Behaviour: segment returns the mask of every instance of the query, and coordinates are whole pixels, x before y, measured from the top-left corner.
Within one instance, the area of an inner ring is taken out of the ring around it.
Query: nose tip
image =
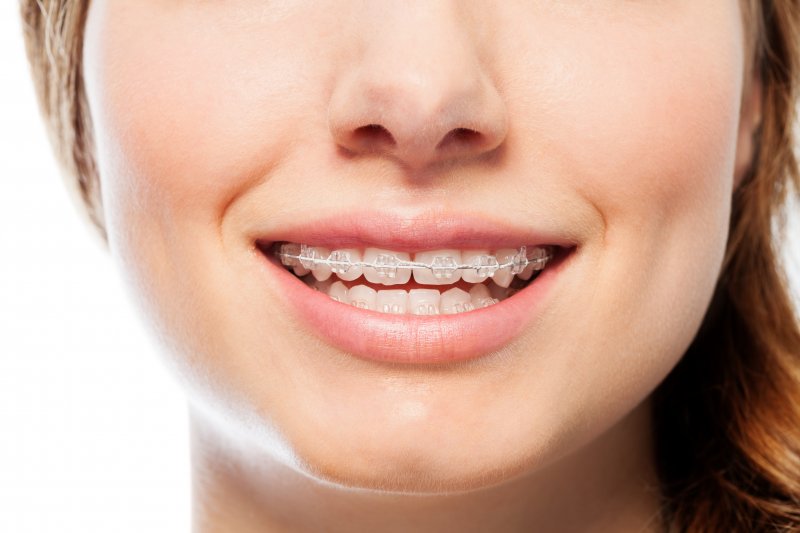
[[[329,127],[335,143],[352,155],[370,155],[390,158],[415,171],[436,163],[473,159],[492,151],[504,141],[508,128],[505,105],[494,85],[475,62],[469,61],[453,64],[452,59],[447,67],[435,63],[431,69],[431,56],[416,63],[411,57],[389,69],[385,62],[375,69],[363,64],[351,75],[339,80],[332,95],[329,110]]]

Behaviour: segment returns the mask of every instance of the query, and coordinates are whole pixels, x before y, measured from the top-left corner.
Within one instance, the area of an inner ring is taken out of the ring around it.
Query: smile
[[[549,246],[526,246],[493,250],[466,250],[444,249],[419,252],[412,254],[376,248],[331,250],[327,248],[287,242],[274,244],[271,251],[286,268],[312,288],[329,296],[332,300],[362,309],[392,314],[434,315],[463,313],[491,306],[513,295],[533,281],[543,270],[554,254],[554,248]]]
[[[557,229],[520,227],[477,213],[450,213],[439,211],[407,213],[355,211],[286,224],[281,227],[253,228],[248,239],[252,243],[259,270],[276,305],[280,306],[294,325],[337,351],[367,360],[407,364],[447,364],[481,358],[500,351],[543,318],[580,244]]]

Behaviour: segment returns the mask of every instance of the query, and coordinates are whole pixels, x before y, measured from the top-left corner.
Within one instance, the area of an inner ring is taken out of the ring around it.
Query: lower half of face
[[[250,2],[169,4],[137,1],[93,2],[86,31],[85,74],[95,130],[110,245],[198,405],[221,414],[300,469],[339,484],[406,490],[470,488],[535,470],[604,433],[649,395],[684,353],[702,321],[718,275],[726,241],[742,86],[743,48],[740,15],[732,3],[523,2],[428,4],[417,6],[345,7],[339,2],[303,2],[271,12]],[[490,149],[447,134],[460,128],[491,137]],[[444,138],[455,139],[458,150],[438,157]]]

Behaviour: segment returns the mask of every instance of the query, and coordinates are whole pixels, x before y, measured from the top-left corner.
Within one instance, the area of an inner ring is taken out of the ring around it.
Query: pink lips
[[[313,290],[283,267],[274,257],[261,256],[268,275],[274,277],[292,297],[284,300],[303,327],[329,345],[342,351],[363,358],[386,362],[426,364],[463,361],[491,354],[514,340],[528,324],[537,319],[549,293],[575,244],[557,236],[508,226],[479,217],[447,217],[442,215],[409,218],[383,213],[361,213],[281,229],[273,234],[261,233],[255,239],[262,251],[275,241],[299,242],[331,248],[372,246],[399,251],[416,251],[441,248],[494,248],[527,245],[555,245],[560,247],[558,255],[534,281],[518,293],[492,306],[460,314],[427,316],[395,315],[360,309],[335,301],[323,293]]]

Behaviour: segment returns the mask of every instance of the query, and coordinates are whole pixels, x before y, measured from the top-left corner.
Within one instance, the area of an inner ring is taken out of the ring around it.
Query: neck
[[[193,478],[193,528],[196,533],[286,531],[443,531],[589,531],[597,532],[638,531],[656,531],[658,527],[659,493],[652,452],[650,404],[646,401],[607,432],[575,452],[546,467],[500,485],[464,493],[440,495],[391,494],[349,489],[318,482],[277,460],[226,445],[231,440],[194,412],[191,421]]]

